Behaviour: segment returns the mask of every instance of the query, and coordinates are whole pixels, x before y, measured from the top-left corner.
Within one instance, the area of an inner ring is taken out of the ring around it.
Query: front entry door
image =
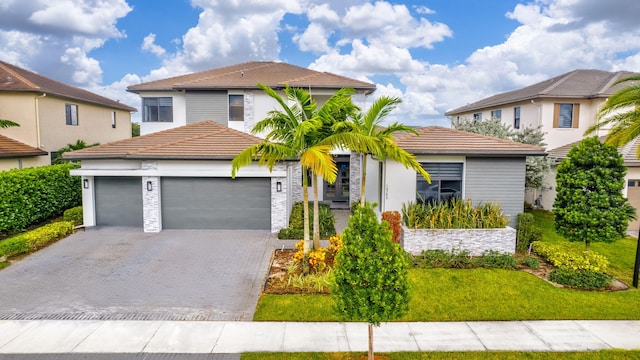
[[[348,201],[349,199],[350,189],[349,185],[350,181],[350,175],[349,162],[348,157],[344,159],[336,159],[336,163],[338,170],[336,181],[335,183],[331,184],[324,182],[324,200],[329,201]]]

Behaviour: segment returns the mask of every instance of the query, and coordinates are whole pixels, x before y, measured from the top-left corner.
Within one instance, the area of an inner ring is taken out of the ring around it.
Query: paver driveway
[[[251,320],[267,270],[271,254],[278,241],[268,231],[253,231],[165,230],[156,234],[146,234],[137,229],[109,227],[81,231],[0,271],[0,319],[107,319],[174,320]]]

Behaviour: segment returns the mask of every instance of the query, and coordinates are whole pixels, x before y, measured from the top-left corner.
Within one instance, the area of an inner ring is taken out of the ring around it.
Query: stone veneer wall
[[[292,165],[292,177],[291,181],[292,187],[292,202],[303,201],[302,180],[302,169],[300,164],[301,163],[297,162]]]
[[[361,191],[361,179],[362,173],[361,169],[362,165],[362,156],[354,152],[351,152],[350,157],[350,195],[349,204],[360,201]]]
[[[472,256],[478,256],[487,251],[491,250],[503,253],[514,254],[516,245],[516,229],[509,227],[501,229],[410,229],[403,226],[403,234],[400,242],[402,247],[411,254],[418,255],[424,250],[433,250],[437,249],[446,250],[458,249],[459,250],[468,250]]]
[[[287,210],[287,195],[288,191],[287,186],[287,178],[286,177],[271,177],[271,232],[276,232],[288,225]],[[285,164],[278,164],[274,167],[274,171],[286,171],[287,165]],[[277,191],[277,183],[281,182],[281,191]]]
[[[244,102],[244,132],[250,134],[253,128],[257,121],[255,120],[254,111],[254,91],[245,91],[243,96]]]
[[[156,176],[142,176],[142,183],[143,205],[143,226],[144,232],[160,232],[162,228],[161,219],[160,196],[160,178]],[[157,161],[142,161],[141,166],[141,170],[157,170]],[[147,191],[147,182],[151,182],[152,186],[152,191]]]

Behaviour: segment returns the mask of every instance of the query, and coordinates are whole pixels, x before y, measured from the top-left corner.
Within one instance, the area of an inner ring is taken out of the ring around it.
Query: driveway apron
[[[78,232],[0,271],[0,319],[100,319],[119,320],[251,320],[268,268],[271,255],[278,241],[268,231],[248,230],[165,230],[159,233],[144,233],[135,228],[100,227]]]

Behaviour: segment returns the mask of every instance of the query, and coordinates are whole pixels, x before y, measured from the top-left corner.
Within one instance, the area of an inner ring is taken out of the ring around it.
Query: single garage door
[[[96,225],[127,226],[143,227],[143,209],[141,177],[94,177],[95,195],[96,221]]]
[[[162,227],[166,229],[270,229],[270,213],[271,203],[270,178],[181,178],[163,177],[161,181]]]

